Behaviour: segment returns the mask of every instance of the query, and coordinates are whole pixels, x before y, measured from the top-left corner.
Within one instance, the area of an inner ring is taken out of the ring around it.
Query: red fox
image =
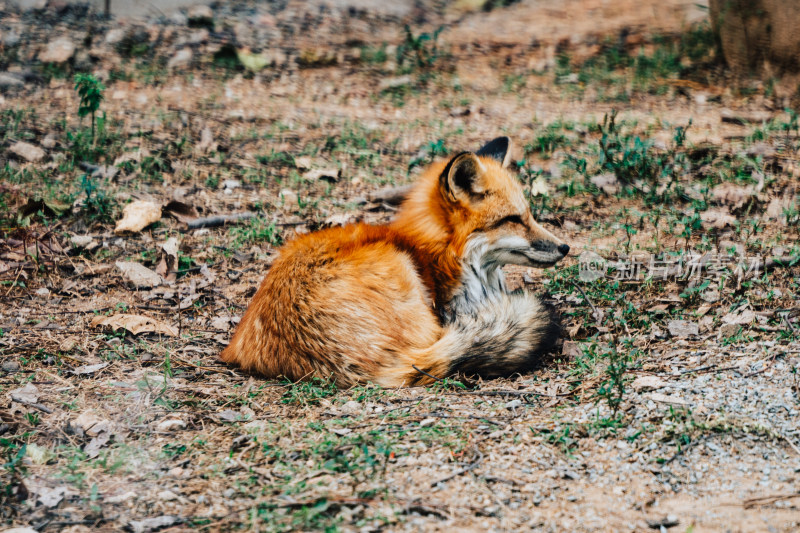
[[[242,319],[228,347],[221,353],[222,360],[269,378],[284,377],[294,381],[314,376],[334,379],[339,387],[368,382],[388,387],[422,385],[452,374],[479,375],[488,379],[531,370],[558,339],[560,328],[554,310],[529,293],[507,291],[501,266],[509,264],[546,268],[567,256],[570,247],[535,222],[519,181],[506,168],[510,161],[510,138],[499,136],[474,153],[465,152],[431,165],[422,175],[391,224],[379,226],[357,224],[322,230],[295,238],[283,247]]]

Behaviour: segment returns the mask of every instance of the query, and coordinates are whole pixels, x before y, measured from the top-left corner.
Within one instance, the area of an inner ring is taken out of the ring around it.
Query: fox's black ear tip
[[[507,136],[501,136],[493,139],[484,145],[479,151],[489,150],[502,151],[504,152],[507,151],[511,144],[511,139]]]
[[[503,166],[507,166],[510,160],[511,139],[507,136],[500,136],[486,143],[481,149],[476,152],[476,155],[481,156],[491,157],[500,162]]]

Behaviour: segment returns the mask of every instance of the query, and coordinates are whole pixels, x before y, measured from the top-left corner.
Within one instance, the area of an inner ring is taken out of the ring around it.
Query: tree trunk
[[[718,38],[724,59],[730,68],[738,75],[762,75],[773,76],[800,72],[800,0],[709,0],[709,7],[712,26]]]

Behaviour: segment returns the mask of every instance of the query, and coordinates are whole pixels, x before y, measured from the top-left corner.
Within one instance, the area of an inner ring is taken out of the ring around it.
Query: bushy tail
[[[539,366],[544,354],[552,350],[560,335],[561,328],[554,309],[532,294],[520,292],[485,301],[472,313],[457,316],[454,322],[445,326],[443,336],[429,348],[416,355],[417,367],[437,377],[459,374],[489,378],[502,377],[529,371]],[[407,373],[403,381],[407,384],[426,384],[434,380],[421,372]]]

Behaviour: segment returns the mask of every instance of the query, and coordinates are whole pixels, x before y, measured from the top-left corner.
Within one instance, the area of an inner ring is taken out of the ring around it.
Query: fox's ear
[[[511,150],[511,139],[505,135],[494,139],[483,146],[476,154],[479,156],[486,156],[494,159],[501,163],[502,167],[506,167],[510,164]]]
[[[448,162],[440,177],[440,187],[444,196],[452,201],[473,201],[483,196],[484,190],[482,182],[483,175],[486,169],[475,154],[468,152],[464,152],[457,155]]]

